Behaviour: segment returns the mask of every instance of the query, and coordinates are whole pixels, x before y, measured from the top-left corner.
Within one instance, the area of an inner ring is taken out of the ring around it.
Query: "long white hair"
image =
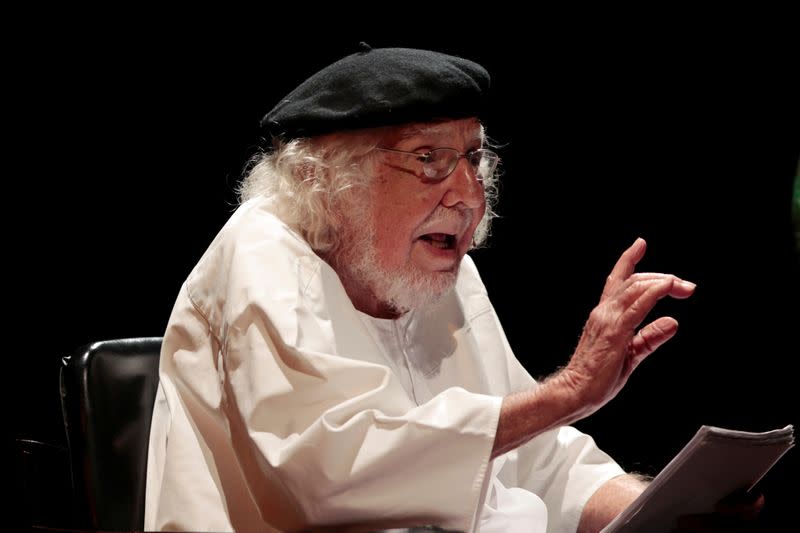
[[[300,233],[317,253],[323,254],[338,249],[341,218],[337,209],[343,200],[362,193],[375,171],[378,152],[374,150],[394,128],[385,127],[332,134],[313,138],[300,138],[285,142],[280,139],[273,139],[272,150],[257,153],[247,165],[244,178],[238,189],[240,203],[258,196],[273,198],[277,216]],[[486,197],[486,211],[473,236],[473,248],[481,246],[489,236],[491,221],[496,215],[494,208],[497,198],[497,172],[483,180]],[[481,135],[485,137],[482,126]]]

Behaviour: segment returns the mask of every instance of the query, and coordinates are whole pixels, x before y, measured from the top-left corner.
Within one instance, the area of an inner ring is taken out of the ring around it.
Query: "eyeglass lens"
[[[448,176],[453,172],[462,156],[457,150],[448,148],[433,149],[428,155],[427,159],[424,164],[424,171],[427,177],[434,179],[443,179]],[[474,150],[465,155],[477,176],[481,179],[488,177],[492,170],[496,157],[486,150]]]

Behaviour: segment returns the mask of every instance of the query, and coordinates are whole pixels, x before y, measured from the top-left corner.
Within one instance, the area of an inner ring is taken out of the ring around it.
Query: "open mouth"
[[[421,236],[420,239],[432,246],[439,249],[454,249],[456,246],[456,238],[454,234],[440,233],[430,233]]]

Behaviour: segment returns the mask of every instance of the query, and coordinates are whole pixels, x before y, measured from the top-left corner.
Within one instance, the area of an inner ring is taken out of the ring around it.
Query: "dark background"
[[[639,269],[674,273],[699,285],[690,301],[661,301],[656,312],[675,316],[681,324],[678,336],[647,360],[616,399],[579,425],[626,468],[655,475],[703,423],[758,432],[799,423],[794,369],[800,350],[800,268],[791,225],[791,191],[800,153],[796,46],[780,28],[753,35],[746,27],[711,33],[709,26],[588,32],[567,22],[551,33],[546,20],[508,34],[498,27],[489,39],[466,29],[426,38],[425,19],[413,18],[413,31],[390,35],[382,30],[315,31],[283,40],[273,32],[281,21],[239,32],[224,25],[121,24],[118,18],[98,26],[66,27],[55,21],[30,29],[23,52],[11,52],[6,115],[10,134],[6,220],[9,309],[11,394],[7,409],[14,435],[64,444],[58,395],[59,357],[91,340],[162,334],[180,284],[235,207],[234,185],[259,142],[258,120],[282,96],[313,72],[357,48],[359,39],[376,46],[428,47],[477,60],[493,74],[493,106],[485,122],[505,162],[499,214],[489,248],[473,253],[515,353],[535,377],[545,376],[567,361],[616,257],[639,235],[647,239],[649,250]],[[763,481],[769,523],[789,523],[798,473],[798,452],[793,449]],[[488,24],[488,13],[474,12],[472,27]]]

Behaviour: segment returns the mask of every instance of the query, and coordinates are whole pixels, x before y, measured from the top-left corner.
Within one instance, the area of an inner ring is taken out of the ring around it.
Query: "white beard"
[[[348,214],[343,233],[343,245],[337,255],[337,262],[339,269],[344,269],[347,276],[369,290],[376,299],[401,314],[436,302],[454,286],[457,276],[457,268],[451,272],[438,272],[423,271],[410,264],[394,270],[388,270],[382,267],[378,260],[374,224],[363,222],[372,220],[372,215],[366,207],[367,206],[349,206]]]

